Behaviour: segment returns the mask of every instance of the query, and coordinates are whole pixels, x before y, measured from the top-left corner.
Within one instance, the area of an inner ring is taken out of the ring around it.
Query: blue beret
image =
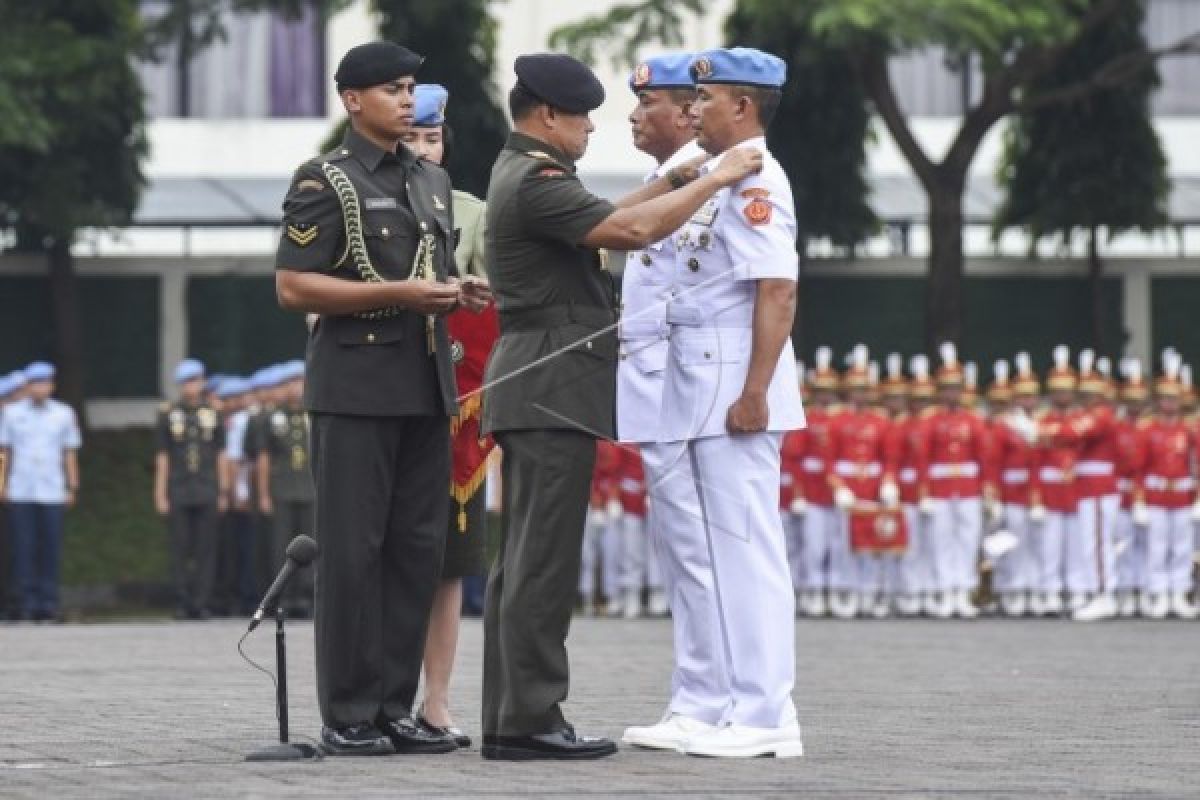
[[[286,362],[280,366],[283,374],[283,380],[286,381],[301,379],[305,376],[306,368],[305,361],[298,359]]]
[[[359,45],[351,49],[342,57],[334,76],[338,90],[367,88],[389,82],[404,76],[414,75],[425,58],[396,43],[385,41],[378,41]]]
[[[211,392],[218,391],[221,384],[231,376],[220,373],[208,375],[205,386],[205,390]]]
[[[584,114],[597,108],[604,102],[605,94],[603,86],[594,73],[587,65],[568,55],[552,53],[520,55],[513,64],[520,88],[552,107],[573,114]]]
[[[23,371],[23,375],[26,382],[47,381],[54,379],[56,372],[55,368],[52,364],[42,361],[38,361],[27,365]]]
[[[692,53],[679,53],[663,55],[648,59],[637,66],[631,75],[629,81],[630,88],[635,92],[648,89],[693,89],[695,84],[689,71],[695,57]]]
[[[193,358],[189,358],[182,361],[176,366],[174,374],[174,381],[177,384],[205,377],[205,368],[202,362]]]
[[[27,380],[22,370],[16,370],[8,374],[7,378],[10,384],[10,391],[14,391],[25,386],[27,382]]]
[[[448,100],[448,91],[439,84],[420,84],[415,87],[414,100],[414,116],[413,127],[441,127],[445,122],[445,112]]]
[[[225,399],[243,394],[248,390],[248,381],[243,378],[235,376],[227,376],[221,381],[216,390],[218,396]]]
[[[767,88],[781,88],[786,80],[786,65],[783,60],[771,54],[753,48],[733,47],[735,48],[707,50],[697,55],[691,66],[691,74],[696,84],[729,84]]]

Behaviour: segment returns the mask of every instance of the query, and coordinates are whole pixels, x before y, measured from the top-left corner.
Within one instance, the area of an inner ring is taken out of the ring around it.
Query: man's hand
[[[154,499],[155,509],[159,515],[166,516],[169,512],[170,508],[168,498],[164,495],[156,494]]]
[[[490,288],[486,280],[473,275],[469,275],[461,279],[458,285],[460,293],[459,303],[474,313],[480,313],[492,302],[493,298]]]
[[[678,165],[672,170],[683,180],[684,184],[690,183],[698,177],[700,173],[700,169],[712,158],[708,153],[702,153]]]
[[[720,163],[710,174],[724,187],[735,185],[750,175],[759,173],[763,165],[763,157],[762,152],[756,149],[747,147],[740,147],[729,151],[721,159]]]
[[[264,515],[271,515],[274,511],[272,499],[269,494],[263,494],[259,499],[259,512]]]
[[[753,433],[765,431],[769,420],[769,411],[765,393],[743,393],[728,409],[726,421],[726,428],[731,433]]]
[[[396,294],[395,304],[406,310],[427,315],[432,315],[448,313],[456,308],[459,302],[460,290],[457,284],[445,283],[423,280],[406,280],[393,283]]]

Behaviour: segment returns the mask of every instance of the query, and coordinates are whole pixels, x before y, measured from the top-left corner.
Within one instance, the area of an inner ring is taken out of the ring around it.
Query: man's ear
[[[552,130],[557,127],[557,114],[554,108],[547,104],[543,104],[539,106],[537,111],[540,121],[545,128]]]
[[[689,101],[681,104],[677,105],[677,114],[675,120],[675,126],[680,129],[690,129],[692,125],[690,114],[693,103]]]
[[[349,113],[356,113],[362,111],[361,97],[358,91],[354,89],[348,89],[341,92],[341,97],[345,110]]]
[[[742,94],[736,97],[735,104],[735,118],[740,122],[756,113],[751,99],[748,95]]]

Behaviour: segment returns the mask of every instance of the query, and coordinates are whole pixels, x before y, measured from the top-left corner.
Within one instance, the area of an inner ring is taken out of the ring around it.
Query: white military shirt
[[[619,441],[637,443],[662,441],[663,426],[661,417],[663,384],[668,351],[668,328],[666,318],[666,305],[672,283],[675,261],[674,237],[667,238],[628,254],[622,281],[622,304],[619,331],[620,347],[617,374],[617,431]],[[691,140],[646,177],[647,183],[659,178],[675,167],[703,154],[703,150]]]
[[[74,411],[67,405],[53,398],[37,405],[30,397],[4,407],[0,421],[0,446],[9,449],[7,501],[17,503],[62,504],[66,502],[67,492],[65,469],[65,451],[81,447],[81,436]]]
[[[739,144],[761,150],[764,156],[763,171],[715,194],[675,235],[675,266],[667,310],[669,344],[662,410],[663,442],[726,435],[727,410],[741,395],[748,371],[753,341],[753,317],[758,279],[798,279],[798,257],[795,247],[796,227],[793,195],[784,171],[768,150],[763,136]],[[790,336],[783,348],[767,393],[769,413],[768,432],[781,432],[804,427],[805,422]],[[710,170],[719,162],[720,156],[705,167]]]

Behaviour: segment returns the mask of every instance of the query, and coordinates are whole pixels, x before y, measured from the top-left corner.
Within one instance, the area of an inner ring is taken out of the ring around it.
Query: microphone
[[[247,633],[254,631],[268,612],[276,603],[279,597],[296,570],[311,563],[318,554],[319,548],[314,539],[304,535],[299,535],[292,540],[286,550],[286,560],[251,619]]]

